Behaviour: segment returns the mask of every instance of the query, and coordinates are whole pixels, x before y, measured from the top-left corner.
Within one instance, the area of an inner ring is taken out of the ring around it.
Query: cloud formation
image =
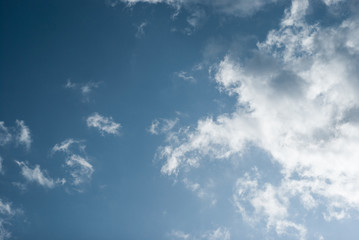
[[[277,0],[250,0],[252,1],[244,0],[113,0],[108,2],[108,4],[113,7],[117,6],[121,2],[131,5],[138,3],[149,3],[153,4],[164,3],[174,7],[174,8],[183,7],[189,7],[195,5],[206,5],[211,7],[217,11],[227,14],[233,15],[244,16],[248,16],[253,14],[261,9],[265,6],[269,4],[277,2]]]
[[[149,128],[148,127],[148,132],[149,132],[154,135],[163,134],[163,133],[167,133],[173,129],[176,124],[177,124],[179,119],[177,118],[173,119],[157,119],[153,120]]]
[[[29,182],[35,182],[44,187],[49,188],[54,188],[55,186],[55,181],[51,178],[44,175],[48,175],[42,171],[39,165],[35,165],[35,167],[33,168],[29,167],[27,163],[18,161],[15,161],[21,169],[21,173],[25,179]]]
[[[105,117],[95,112],[87,118],[87,126],[89,127],[93,127],[98,129],[102,135],[108,134],[119,135],[120,133],[121,124],[114,121],[113,121],[112,117]]]
[[[11,238],[11,233],[7,230],[6,225],[10,225],[11,223],[10,221],[13,216],[20,212],[20,210],[12,208],[12,204],[9,202],[7,202],[3,201],[0,197],[0,240],[5,240]]]
[[[17,135],[16,134],[16,139],[19,144],[23,144],[26,148],[28,150],[30,149],[31,143],[32,142],[31,138],[30,129],[25,125],[24,121],[20,120],[21,121],[17,120],[16,119],[16,123],[18,127],[19,131]]]
[[[71,79],[67,79],[67,81],[64,88],[76,90],[80,92],[82,96],[82,101],[85,102],[89,102],[90,100],[90,96],[94,89],[98,88],[101,82],[92,82],[92,81],[84,83],[76,83],[71,81]]]
[[[197,240],[201,239],[210,240],[229,240],[232,238],[228,229],[224,227],[218,227],[217,229],[205,232],[206,233],[198,234],[198,236],[189,234],[179,230],[173,230],[169,235],[172,239]]]
[[[267,227],[274,230],[280,235],[292,233],[299,239],[306,239],[306,226],[293,220],[291,199],[298,199],[306,210],[322,207],[324,220],[328,221],[350,217],[354,211],[359,211],[359,184],[355,179],[359,179],[359,172],[357,143],[359,139],[357,64],[359,57],[359,40],[356,33],[359,33],[359,19],[354,16],[349,16],[338,25],[324,27],[317,24],[308,24],[305,18],[309,7],[309,2],[293,0],[291,7],[287,9],[279,27],[269,32],[266,40],[258,44],[258,48],[249,59],[239,59],[231,52],[215,66],[216,72],[214,76],[219,90],[237,99],[237,106],[234,112],[213,117],[206,117],[199,120],[195,128],[185,127],[176,132],[171,132],[167,138],[168,144],[159,149],[159,157],[165,160],[161,170],[163,174],[176,175],[183,169],[199,168],[204,159],[225,159],[241,156],[250,144],[268,152],[281,169],[281,181],[277,183],[264,182],[259,184],[257,175],[250,177],[249,173],[239,178],[235,187],[234,204],[245,220],[255,222],[257,218],[265,219]],[[340,1],[325,1],[329,8]],[[251,206],[253,210],[249,214],[247,206]]]
[[[27,150],[29,150],[31,146],[32,139],[31,138],[31,133],[29,128],[25,123],[23,120],[16,120],[16,127],[12,127],[10,128],[6,127],[4,122],[0,120],[0,146],[3,146],[13,141],[15,141],[15,143],[20,145],[24,145]]]
[[[86,146],[82,141],[71,139],[67,139],[60,143],[55,145],[52,149],[52,153],[61,152],[65,154],[65,166],[69,172],[71,184],[78,190],[80,190],[81,185],[85,183],[90,181],[93,173],[94,173],[94,169],[85,151]]]
[[[6,144],[11,141],[11,137],[12,137],[10,133],[9,132],[8,128],[6,127],[4,122],[2,121],[0,121],[0,146],[2,146]]]

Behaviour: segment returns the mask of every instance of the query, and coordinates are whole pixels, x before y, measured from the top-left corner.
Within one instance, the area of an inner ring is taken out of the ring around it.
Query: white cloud
[[[179,239],[190,239],[190,234],[182,232],[182,231],[177,230],[173,230],[170,235],[172,238]]]
[[[1,198],[0,201],[0,240],[4,240],[9,238],[11,237],[11,233],[3,226],[8,222],[4,219],[15,214],[14,210],[11,207],[11,205],[12,204],[3,202]]]
[[[121,124],[117,123],[113,121],[112,117],[105,117],[97,113],[93,113],[92,115],[87,118],[87,126],[90,127],[94,127],[98,129],[101,133],[103,136],[105,133],[108,134],[119,135],[120,133]]]
[[[225,228],[220,227],[215,230],[205,235],[204,236],[205,239],[210,240],[230,240],[230,234],[229,230]]]
[[[3,167],[3,159],[0,155],[0,174],[4,174]]]
[[[243,177],[238,179],[236,185],[236,191],[233,197],[235,206],[247,222],[253,224],[265,219],[268,228],[274,228],[279,235],[288,234],[296,235],[298,239],[305,239],[307,230],[303,225],[295,223],[295,222],[288,220],[289,216],[288,209],[289,205],[290,189],[285,187],[289,185],[282,185],[279,187],[274,186],[271,184],[267,183],[262,186],[258,183],[259,176],[254,177],[250,177],[247,172]],[[252,211],[248,210],[248,205],[252,206]]]
[[[29,150],[31,145],[32,140],[31,139],[30,129],[25,125],[24,121],[20,120],[16,120],[17,128],[18,126],[18,131],[19,131],[16,137],[17,142],[20,144],[26,145],[25,146],[28,151]]]
[[[245,177],[237,181],[236,205],[245,218],[255,220],[259,217],[264,218],[268,227],[274,229],[279,235],[295,232],[298,239],[305,239],[306,227],[292,220],[290,199],[299,198],[303,206],[307,210],[323,206],[325,220],[349,218],[352,212],[359,210],[359,171],[357,143],[359,139],[359,86],[357,82],[358,71],[356,64],[359,59],[359,40],[356,33],[359,32],[359,18],[349,17],[340,24],[335,26],[323,27],[307,24],[305,18],[309,3],[304,1],[293,0],[291,8],[286,11],[281,23],[279,29],[270,31],[265,41],[258,44],[258,48],[251,59],[235,60],[231,52],[217,65],[215,77],[220,90],[229,94],[237,99],[237,108],[233,113],[200,119],[195,128],[186,127],[168,134],[167,145],[160,148],[158,156],[165,160],[161,170],[163,174],[176,175],[182,169],[199,168],[203,159],[225,159],[243,154],[250,143],[269,153],[281,168],[282,179],[279,185],[264,183],[260,186],[256,179]],[[254,209],[250,216],[246,207],[248,203]]]
[[[221,12],[232,15],[247,16],[251,15],[261,9],[268,4],[277,2],[277,0],[250,0],[252,1],[244,0],[113,0],[108,2],[108,4],[113,7],[117,6],[121,2],[128,3],[126,4],[131,5],[142,2],[143,3],[149,3],[154,4],[163,3],[168,4],[172,6],[177,9],[179,5],[180,6],[189,8],[196,4],[201,5],[206,5],[211,7],[215,10]]]
[[[196,79],[188,73],[184,71],[181,71],[174,74],[177,76],[177,77],[189,82],[193,82],[192,83],[196,82]]]
[[[156,119],[152,121],[151,125],[148,129],[148,130],[151,134],[156,135],[160,134],[167,133],[173,129],[174,127],[178,122],[178,118],[174,118],[176,119]]]
[[[55,186],[55,182],[52,178],[48,177],[45,176],[46,172],[45,174],[41,169],[39,165],[35,165],[35,166],[33,169],[28,166],[25,162],[15,161],[19,166],[20,166],[22,175],[24,176],[27,181],[31,182],[35,182],[44,187],[50,188],[54,188]]]
[[[0,121],[0,146],[2,146],[6,144],[11,141],[12,136],[11,135],[9,132],[8,128],[5,125],[3,121]]]
[[[70,153],[71,151],[71,146],[75,145],[73,144],[78,144],[81,150],[85,151],[85,145],[82,144],[82,141],[75,140],[71,138],[69,138],[58,144],[54,144],[56,145],[52,148],[52,153],[59,152],[63,152]]]
[[[144,29],[148,24],[146,21],[144,23],[143,21],[140,25],[136,26],[137,30],[136,35],[135,34],[136,38],[142,38],[145,34]]]
[[[229,240],[232,238],[228,229],[224,227],[218,227],[217,229],[209,231],[206,231],[205,233],[198,235],[199,234],[194,234],[186,233],[182,231],[177,230],[173,230],[169,235],[171,238],[172,239],[180,239],[197,240],[201,239],[210,240]]]
[[[74,154],[69,155],[66,160],[66,165],[70,167],[71,171],[71,175],[73,179],[73,185],[77,186],[89,180],[91,177],[94,171],[93,167],[88,161],[88,160],[81,156]]]
[[[65,88],[70,89],[76,90],[80,92],[82,96],[82,101],[85,102],[89,102],[90,100],[90,95],[93,91],[94,89],[98,88],[101,82],[92,82],[92,81],[84,83],[75,83],[70,80],[69,78],[64,86]]]
[[[65,88],[71,88],[69,89],[73,88],[76,88],[77,86],[77,84],[72,82],[71,79],[67,79],[67,81],[65,85]]]
[[[60,152],[64,153],[66,157],[65,160],[65,165],[69,172],[70,177],[71,181],[70,181],[73,186],[77,188],[83,184],[90,181],[93,173],[94,173],[94,169],[87,155],[85,150],[86,146],[82,141],[76,140],[69,138],[60,143],[55,145],[52,149],[52,153]],[[68,182],[65,178],[57,179],[57,183],[63,185]]]
[[[14,209],[11,202],[7,202],[3,201],[0,197],[0,240],[4,240],[9,239],[13,236],[12,235],[7,228],[7,226],[11,225],[11,220],[15,215],[20,214],[22,213],[21,209]]]

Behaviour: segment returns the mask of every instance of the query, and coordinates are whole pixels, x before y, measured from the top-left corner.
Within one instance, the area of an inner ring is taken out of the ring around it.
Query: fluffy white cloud
[[[324,27],[307,24],[305,18],[309,5],[308,1],[293,0],[291,8],[287,10],[278,29],[270,31],[265,41],[258,44],[258,48],[251,59],[237,60],[230,53],[217,65],[215,77],[221,91],[225,92],[237,99],[237,108],[233,113],[210,117],[199,120],[195,129],[182,128],[176,133],[171,132],[167,140],[168,144],[159,149],[159,156],[166,160],[161,170],[163,174],[176,175],[182,169],[199,168],[203,159],[225,159],[243,154],[249,144],[253,144],[269,153],[281,168],[282,179],[279,184],[264,183],[260,186],[255,178],[244,177],[239,179],[236,186],[235,203],[244,218],[254,220],[262,216],[269,228],[273,228],[279,234],[296,232],[297,238],[304,239],[306,234],[305,226],[294,221],[290,213],[292,198],[299,198],[305,209],[312,209],[322,205],[325,209],[323,213],[325,220],[349,218],[353,210],[359,210],[359,168],[357,143],[359,139],[359,123],[358,72],[357,63],[359,59],[359,39],[356,34],[359,30],[359,21],[357,17],[348,17],[340,25]],[[254,210],[249,214],[246,208],[249,204]],[[328,5],[337,1],[325,1]]]
[[[86,146],[82,141],[76,140],[69,138],[71,139],[67,139],[60,143],[55,145],[52,149],[53,154],[57,152],[62,152],[66,155],[65,161],[65,165],[69,172],[71,180],[71,184],[75,187],[80,187],[80,185],[85,183],[91,180],[92,174],[94,173],[94,169],[90,162],[89,158],[88,158],[85,150]],[[64,184],[68,181],[64,179],[60,180],[59,179],[59,183]]]
[[[27,181],[31,182],[35,182],[44,187],[51,188],[55,187],[55,182],[52,178],[48,177],[45,176],[46,172],[45,174],[41,169],[39,165],[35,165],[35,167],[33,168],[29,167],[26,162],[15,161],[19,166],[21,168],[21,172]]]
[[[20,144],[26,145],[25,146],[28,151],[29,150],[31,145],[32,140],[31,139],[30,129],[25,125],[24,121],[20,120],[16,120],[17,128],[18,126],[18,131],[19,131],[16,137],[17,142]]]
[[[102,135],[107,134],[119,135],[120,133],[121,124],[114,121],[113,121],[112,117],[105,117],[97,113],[93,113],[92,115],[87,118],[87,126],[96,128],[100,131]]]

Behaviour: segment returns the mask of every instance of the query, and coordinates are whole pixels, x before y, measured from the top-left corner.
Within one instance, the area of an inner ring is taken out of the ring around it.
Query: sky
[[[95,0],[36,1],[0,0],[0,239],[106,240],[131,239],[181,240],[316,240],[357,239],[359,218],[359,3],[355,0]]]

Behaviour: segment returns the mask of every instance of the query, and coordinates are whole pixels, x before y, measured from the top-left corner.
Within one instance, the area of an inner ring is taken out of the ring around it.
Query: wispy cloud
[[[21,173],[25,179],[29,182],[35,182],[44,187],[49,188],[54,188],[55,186],[55,181],[51,178],[46,176],[44,176],[48,174],[42,170],[41,169],[39,165],[35,165],[35,167],[33,168],[29,167],[27,163],[18,161],[15,161],[21,169]]]
[[[153,120],[149,128],[147,129],[151,134],[156,135],[160,134],[167,133],[173,129],[178,122],[179,120],[178,118],[172,119],[167,119],[159,118],[161,119],[157,119]]]
[[[216,11],[231,15],[242,16],[247,16],[251,15],[260,10],[265,6],[269,4],[278,1],[276,0],[254,0],[250,1],[246,0],[190,0],[186,1],[180,0],[110,0],[112,1],[107,1],[109,5],[113,7],[117,6],[121,2],[126,3],[130,6],[140,2],[145,3],[150,3],[155,4],[160,3],[164,3],[169,5],[176,9],[180,6],[189,9],[196,5],[205,5],[211,7]]]
[[[145,34],[144,28],[145,30],[145,28],[148,24],[148,22],[146,21],[138,25],[136,25],[137,31],[135,37],[139,39],[143,37]]]
[[[20,120],[16,120],[16,123],[18,127],[18,131],[19,131],[17,135],[16,134],[16,139],[19,144],[23,144],[26,148],[28,150],[30,149],[32,140],[31,138],[30,129],[25,125],[24,121]]]
[[[12,136],[11,135],[9,132],[8,128],[6,127],[4,122],[2,121],[0,121],[0,146],[2,146],[6,144],[11,141]]]
[[[76,90],[80,92],[82,97],[82,101],[85,102],[89,102],[90,100],[90,96],[94,89],[98,88],[101,82],[92,82],[92,81],[84,83],[80,83],[72,82],[69,78],[64,86],[65,88],[70,89]]]
[[[16,127],[9,127],[11,128],[6,127],[4,122],[0,120],[0,146],[2,146],[9,143],[13,141],[15,141],[15,143],[20,145],[24,145],[27,150],[29,150],[31,146],[32,139],[31,138],[31,133],[29,128],[25,123],[23,120],[16,120]]]
[[[82,141],[76,140],[69,138],[71,139],[67,139],[60,143],[55,145],[52,149],[52,154],[57,152],[61,152],[65,154],[65,166],[69,172],[69,176],[71,184],[77,189],[75,190],[81,191],[81,185],[85,183],[90,181],[93,173],[94,173],[94,169],[87,155],[85,150],[86,146]],[[65,184],[67,182],[64,178],[60,183]]]
[[[3,159],[0,155],[0,174],[4,174],[3,165]]]
[[[18,212],[18,210],[14,210],[11,206],[11,203],[7,202],[4,202],[1,198],[0,201],[0,240],[3,240],[8,239],[11,237],[11,233],[6,229],[6,225],[9,224],[9,219],[13,216]]]
[[[98,129],[102,135],[107,134],[119,135],[120,133],[121,125],[120,123],[116,123],[112,118],[113,117],[105,117],[97,113],[94,113],[88,117],[86,122],[88,127],[93,127]]]
[[[217,227],[219,228],[213,230],[207,231],[203,233],[196,233],[192,234],[188,233],[178,230],[174,230],[169,234],[168,234],[171,239],[176,239],[181,240],[179,239],[190,240],[201,240],[199,239],[208,240],[229,240],[232,238],[228,229],[224,227]]]
[[[187,72],[183,71],[179,71],[181,72],[176,72],[175,74],[177,77],[189,82],[194,83],[196,82],[196,79],[191,75]]]

